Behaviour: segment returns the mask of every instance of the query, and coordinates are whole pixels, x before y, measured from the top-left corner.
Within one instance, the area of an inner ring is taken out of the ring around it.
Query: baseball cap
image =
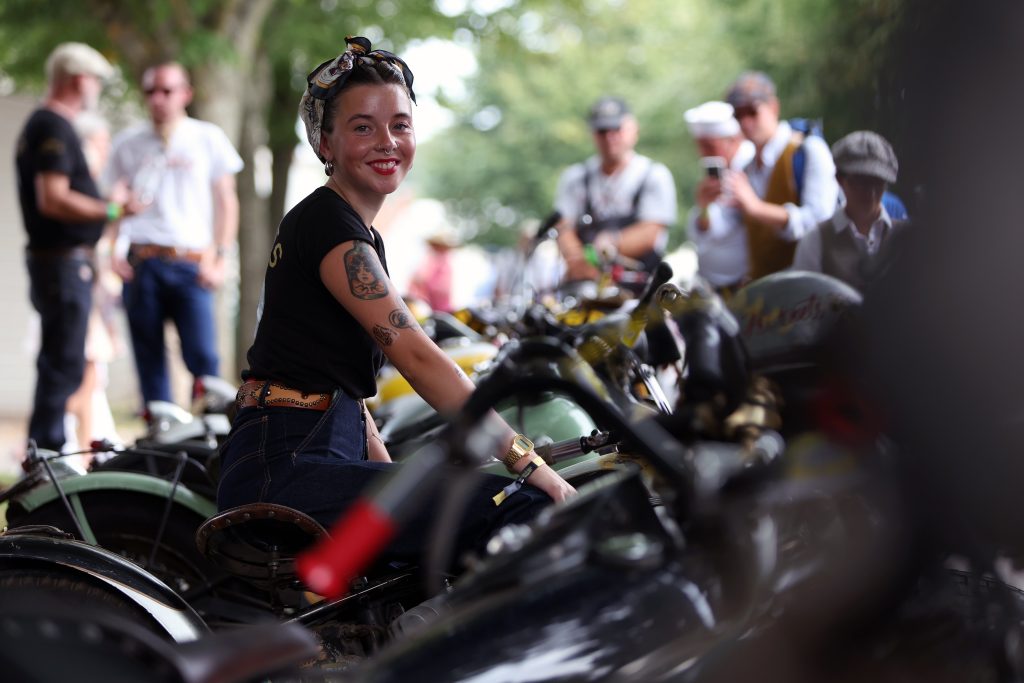
[[[114,69],[105,57],[92,47],[83,43],[73,42],[59,44],[47,58],[45,68],[47,79],[51,81],[58,75],[92,75],[104,80],[108,79],[114,75]]]
[[[888,183],[896,182],[898,171],[898,160],[892,147],[882,136],[874,132],[865,130],[852,132],[837,141],[831,149],[838,173],[864,175],[881,179]]]
[[[729,89],[725,99],[731,105],[736,108],[754,105],[768,101],[777,96],[775,84],[767,74],[757,71],[746,71],[739,76]]]
[[[598,100],[591,108],[588,117],[588,122],[591,129],[596,130],[608,130],[620,128],[625,117],[631,113],[627,104],[620,98],[606,96]]]
[[[740,125],[733,115],[734,110],[732,105],[721,101],[710,101],[684,111],[684,119],[689,129],[691,135],[695,138],[723,138],[732,137],[740,134]]]

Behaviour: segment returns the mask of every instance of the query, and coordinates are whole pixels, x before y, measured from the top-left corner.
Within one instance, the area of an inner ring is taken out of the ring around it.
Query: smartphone
[[[701,157],[700,162],[707,176],[711,178],[720,179],[724,177],[726,166],[725,158],[714,156],[712,157]]]

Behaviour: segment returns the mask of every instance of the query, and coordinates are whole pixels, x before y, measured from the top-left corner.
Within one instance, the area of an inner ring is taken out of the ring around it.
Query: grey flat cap
[[[863,175],[879,178],[890,184],[896,182],[898,173],[898,161],[893,149],[887,140],[877,133],[870,131],[855,131],[838,140],[831,148],[837,171],[841,173]]]

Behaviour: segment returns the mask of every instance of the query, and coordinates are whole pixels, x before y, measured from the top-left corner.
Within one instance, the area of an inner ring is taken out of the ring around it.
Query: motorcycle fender
[[[103,471],[61,480],[61,488],[69,498],[85,492],[103,490],[131,491],[143,493],[166,499],[171,495],[172,483],[163,479],[142,473],[115,471]],[[180,483],[174,491],[174,501],[204,518],[208,518],[217,514],[216,503],[198,495]],[[28,512],[59,498],[59,492],[52,482],[46,482],[32,489],[18,499],[19,504]]]
[[[53,566],[101,581],[144,609],[166,632],[176,642],[193,641],[208,633],[209,629],[198,614],[178,595],[165,584],[133,563],[104,549],[75,540],[28,534],[0,535],[0,567],[23,566]]]

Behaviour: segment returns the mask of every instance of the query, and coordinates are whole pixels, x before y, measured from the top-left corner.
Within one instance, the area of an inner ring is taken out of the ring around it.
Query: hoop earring
[[[325,174],[329,177],[332,176],[335,168],[334,160],[330,160],[325,162],[324,169]]]

